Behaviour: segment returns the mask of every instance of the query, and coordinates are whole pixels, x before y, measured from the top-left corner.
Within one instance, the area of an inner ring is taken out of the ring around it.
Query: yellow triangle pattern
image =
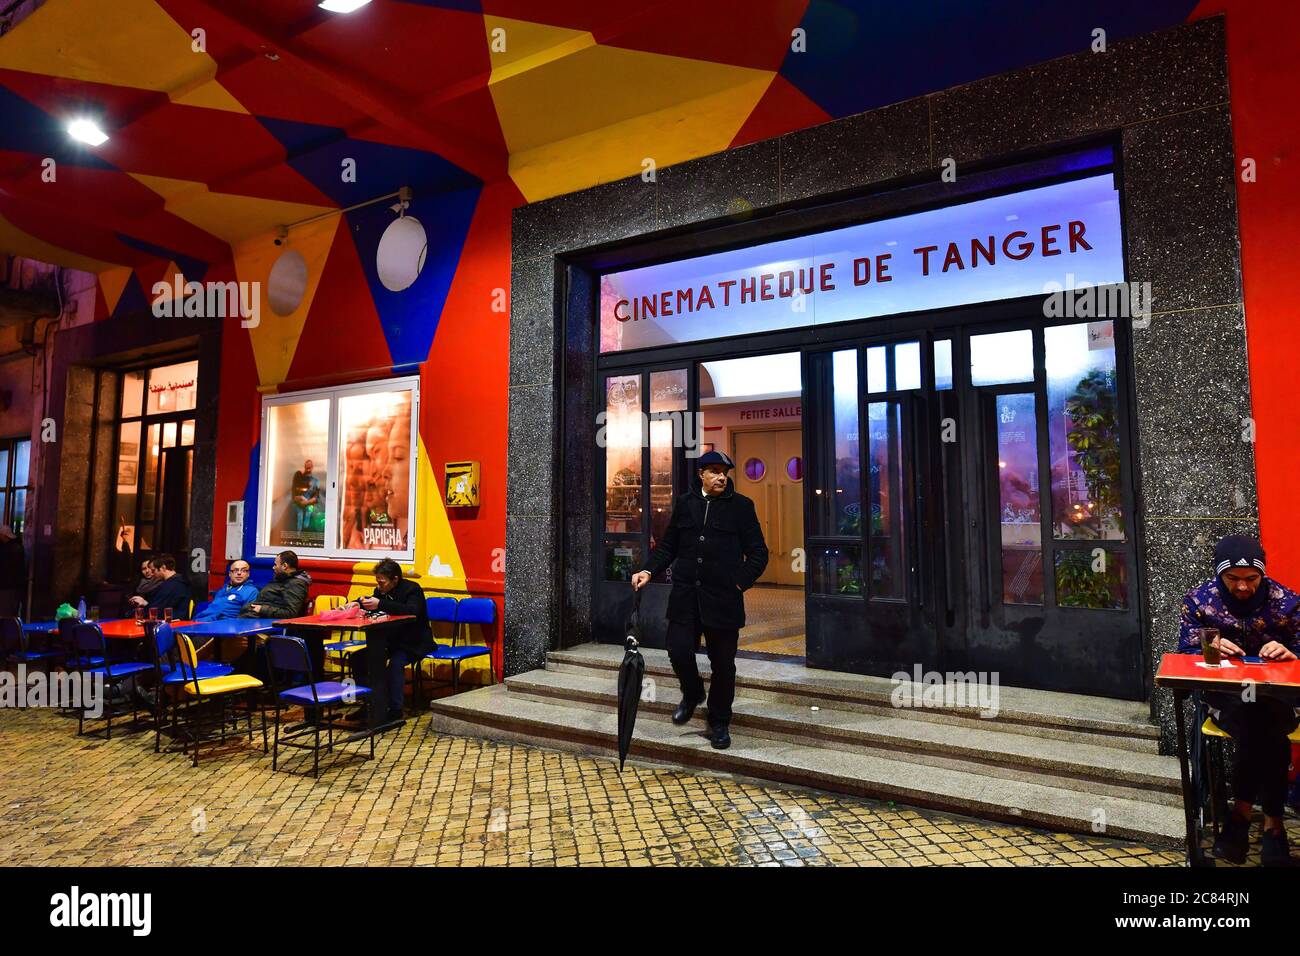
[[[272,233],[277,225],[299,221],[330,211],[329,207],[213,192],[204,183],[131,173],[134,178],[164,198],[167,211],[220,238],[233,246],[258,236]]]
[[[192,36],[153,0],[56,0],[38,8],[22,24],[19,39],[0,44],[0,68],[90,82],[168,93],[179,90],[183,100],[192,100],[192,104],[240,112],[248,112],[216,82],[217,64],[207,53],[194,52]]]
[[[98,280],[109,314],[113,312],[133,271],[128,265],[104,270],[98,273]]]
[[[510,175],[529,202],[643,172],[647,158],[658,168],[725,149],[766,92],[775,74],[769,71],[589,43],[587,34],[561,28],[485,18],[489,44],[494,23],[506,30],[507,52],[494,55],[490,90],[510,155]],[[553,109],[555,103],[567,104],[564,110]]]
[[[282,383],[287,376],[333,242],[340,226],[341,217],[331,217],[292,230],[289,242],[284,246],[275,246],[269,234],[234,247],[234,262],[238,281],[255,283],[259,302],[259,324],[248,329],[261,386],[266,389]],[[302,301],[296,310],[288,316],[277,316],[270,308],[267,282],[272,267],[279,255],[293,249],[303,256],[307,266],[307,287]]]

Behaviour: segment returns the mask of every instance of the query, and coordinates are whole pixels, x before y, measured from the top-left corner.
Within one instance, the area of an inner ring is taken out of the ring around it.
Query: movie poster
[[[271,405],[268,409],[267,439],[268,443],[267,475],[269,507],[267,541],[271,547],[291,549],[319,549],[325,547],[326,503],[330,401],[324,398],[300,403]]]
[[[342,511],[340,523],[340,547],[346,550],[377,551],[404,551],[409,549],[409,513],[412,476],[410,455],[411,439],[412,391],[405,390],[342,396],[339,401],[341,472],[344,478]]]

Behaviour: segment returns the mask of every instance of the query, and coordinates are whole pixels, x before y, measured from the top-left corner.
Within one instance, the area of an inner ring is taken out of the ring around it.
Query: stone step
[[[1183,835],[1182,810],[1148,801],[1082,793],[1071,789],[883,757],[872,753],[846,751],[745,734],[736,737],[730,750],[715,751],[697,727],[678,727],[659,718],[637,721],[630,756],[695,769],[722,772],[986,818],[1081,833],[1104,832],[1107,836],[1176,845]],[[542,700],[499,684],[433,701],[430,732],[518,741],[614,756],[617,742],[617,717],[612,709],[579,707],[567,702]]]
[[[910,718],[911,711],[895,710],[887,716],[842,710],[822,705],[817,709],[771,700],[738,696],[733,706],[732,726],[739,732],[754,733],[798,743],[869,752],[889,759],[919,761],[963,770],[1068,787],[1091,793],[1152,800],[1168,806],[1181,806],[1181,783],[1177,759],[1093,744],[1043,739],[998,729],[989,721],[986,726],[952,725]],[[592,670],[587,673],[537,670],[506,679],[509,691],[611,711],[617,704],[616,673]],[[672,690],[653,701],[641,701],[638,714],[667,720],[678,701],[675,681]],[[696,714],[695,725],[704,728],[703,708]]]
[[[1151,721],[1147,703],[999,686],[998,714],[992,719],[979,716],[978,707],[964,707],[943,703],[909,710],[914,719],[953,724],[997,725],[998,729],[1038,737],[1088,743],[1157,755],[1159,747],[1159,728]],[[739,658],[737,662],[737,693],[750,697],[777,699],[803,706],[831,706],[838,709],[877,713],[898,714],[893,702],[895,684],[891,679],[813,669],[800,664]],[[624,655],[621,646],[589,644],[548,654],[547,669],[577,671],[616,671]],[[665,650],[643,649],[648,677],[676,682]],[[700,673],[707,678],[710,672],[706,656],[698,657]]]

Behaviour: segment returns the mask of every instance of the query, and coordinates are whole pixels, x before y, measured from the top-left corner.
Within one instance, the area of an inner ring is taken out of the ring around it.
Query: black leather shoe
[[[1213,844],[1214,857],[1239,865],[1244,864],[1247,857],[1250,821],[1231,813]]]
[[[704,702],[704,694],[697,698],[685,697],[674,711],[671,718],[673,723],[677,725],[683,725],[690,721],[694,715],[696,709],[700,704]]]
[[[712,745],[714,749],[727,749],[731,744],[731,740],[728,727],[723,726],[710,727],[710,734]]]
[[[1279,832],[1264,830],[1261,846],[1261,865],[1266,867],[1283,866],[1292,866],[1296,863],[1289,853],[1288,841],[1285,831]]]

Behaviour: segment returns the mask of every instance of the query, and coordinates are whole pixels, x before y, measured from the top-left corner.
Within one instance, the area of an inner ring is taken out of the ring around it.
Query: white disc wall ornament
[[[307,286],[308,270],[305,260],[301,254],[294,250],[288,250],[281,254],[274,264],[268,277],[267,291],[270,307],[276,315],[287,316],[293,313],[299,306],[304,298]]]
[[[418,220],[410,216],[404,216],[392,222],[385,230],[379,242],[376,254],[377,271],[381,282],[388,290],[396,292],[404,290],[414,283],[424,267],[427,251],[427,236],[424,228]]]

